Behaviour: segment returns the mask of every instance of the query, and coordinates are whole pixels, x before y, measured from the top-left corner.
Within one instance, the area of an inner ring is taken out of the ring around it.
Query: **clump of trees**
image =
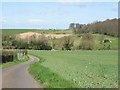
[[[26,38],[23,40],[24,39],[19,39],[14,36],[8,36],[10,35],[6,36],[3,36],[2,42],[3,48],[4,49],[28,49],[43,50],[50,50],[53,48],[49,45],[48,41],[48,37],[47,39],[44,35],[40,35],[36,40],[36,36],[35,35],[30,37],[28,38],[30,39]]]
[[[90,33],[86,33],[82,35],[81,43],[79,47],[79,49],[87,50],[91,50],[95,49],[95,40],[92,34]]]
[[[92,23],[86,24],[72,23],[70,24],[69,29],[74,30],[72,31],[76,34],[89,33],[98,34],[96,33],[101,34],[108,35],[118,37],[118,19],[110,19],[112,20],[108,19],[104,21],[97,21]]]
[[[21,56],[21,58],[27,55],[27,50],[4,50],[3,48],[2,53],[2,63],[10,62],[16,60],[18,60]],[[20,56],[19,57],[19,55],[20,55]]]
[[[71,50],[73,46],[74,41],[68,36],[65,36],[63,39],[62,46],[62,50]]]
[[[51,40],[52,49],[55,50],[72,50],[74,46],[74,40],[69,36],[65,36],[59,39],[54,38],[54,39]]]
[[[112,41],[108,39],[102,39],[104,40],[100,42],[100,46],[99,50],[110,50],[111,49],[111,45]]]
[[[51,50],[52,48],[48,42],[48,37],[47,39],[44,35],[40,35],[42,36],[39,36],[38,43],[39,46],[40,44],[39,49],[44,50]]]
[[[13,45],[12,44],[15,39],[15,36],[7,35],[2,35],[2,44],[3,48],[8,49],[12,49],[13,47]]]
[[[28,49],[32,49],[41,50],[51,50],[53,48],[49,45],[48,41],[48,37],[47,39],[44,35],[40,35],[36,40],[36,38],[32,39],[34,38],[30,39],[28,40],[30,40],[28,44],[29,45]]]

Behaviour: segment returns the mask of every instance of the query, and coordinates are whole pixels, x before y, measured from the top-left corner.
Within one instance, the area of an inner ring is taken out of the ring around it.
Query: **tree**
[[[70,29],[74,29],[75,25],[74,23],[70,23],[69,28]]]
[[[104,21],[96,21],[92,23],[88,24],[83,24],[75,23],[71,23],[70,26],[72,29],[74,33],[75,34],[90,33],[90,32],[96,34],[96,33],[101,34],[113,36],[118,37],[119,36],[118,29],[118,19],[114,18],[116,19],[110,19],[112,20],[108,19]]]
[[[84,33],[82,37],[80,48],[80,49],[87,50],[93,50],[95,47],[95,41],[93,35],[89,33]]]
[[[73,42],[75,41],[71,40],[72,39],[68,36],[67,36],[63,38],[63,45],[62,50],[71,50],[73,45]]]
[[[11,49],[15,47],[12,46],[12,43],[15,39],[15,37],[10,35],[3,35],[2,38],[2,44],[3,48],[7,49]]]
[[[48,43],[48,38],[43,35],[40,35],[38,41],[39,49],[44,50],[51,50],[52,48]]]

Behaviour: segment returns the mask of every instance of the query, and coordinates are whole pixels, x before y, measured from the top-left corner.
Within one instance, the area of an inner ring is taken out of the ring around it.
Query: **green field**
[[[117,88],[118,86],[118,51],[109,50],[105,51],[65,51],[40,51],[30,50],[29,53],[40,58],[41,61],[35,63],[30,66],[29,71],[33,76],[34,78],[38,80],[38,82],[42,83],[44,87],[49,87],[56,88],[58,87],[63,88],[67,87],[68,88],[72,87],[87,88]]]
[[[29,71],[33,76],[39,82],[44,86],[42,87],[57,88],[103,88],[117,88],[118,86],[118,43],[118,39],[119,38],[110,36],[98,34],[93,34],[95,42],[95,47],[93,50],[89,51],[90,50],[86,51],[82,50],[77,51],[78,48],[81,43],[81,37],[72,33],[72,30],[50,30],[26,29],[3,29],[2,32],[3,35],[10,35],[23,33],[28,32],[34,32],[46,34],[71,34],[70,37],[74,42],[74,46],[71,51],[58,51],[56,50],[61,50],[62,46],[62,43],[61,43],[64,39],[64,37],[60,38],[52,39],[48,39],[48,43],[49,43],[51,47],[54,42],[56,46],[55,51],[47,51],[33,50],[29,50],[28,53],[40,58],[40,62],[37,62],[31,65],[30,66]],[[102,47],[103,47],[101,43],[100,45],[100,39],[103,35],[104,39],[108,39],[112,41],[113,42],[108,44],[110,44],[110,49],[112,50],[97,50],[99,49]],[[6,63],[5,67],[16,64],[16,62],[9,62],[11,63]]]
[[[52,34],[71,34],[73,32],[70,30],[51,30],[45,29],[47,30],[39,29],[41,30],[37,29],[2,29],[2,34],[5,35],[10,35],[23,33],[30,32],[34,32],[47,34],[51,33]],[[14,33],[13,34],[13,32],[14,32]]]

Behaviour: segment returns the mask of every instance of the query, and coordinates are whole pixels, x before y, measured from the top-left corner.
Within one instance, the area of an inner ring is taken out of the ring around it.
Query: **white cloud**
[[[3,18],[0,18],[0,23],[2,23],[2,24],[7,22],[6,18],[5,17],[1,17]]]
[[[45,20],[41,19],[29,19],[27,22],[27,23],[32,24],[42,24],[40,23],[45,24],[48,23],[46,24],[57,23],[62,23],[63,22],[70,23],[75,21],[73,18],[69,19],[71,18],[65,19],[56,19],[58,18],[50,20],[48,19],[49,20],[43,19]]]
[[[71,3],[76,2],[91,2],[95,0],[59,0],[59,2],[68,3],[73,2]]]
[[[2,23],[6,23],[8,21],[4,19],[3,21],[2,19]]]
[[[119,0],[0,0],[3,2],[119,2]]]
[[[59,2],[65,3],[69,3],[82,2],[119,2],[119,0],[59,0]]]
[[[0,0],[3,2],[56,2],[56,0]]]
[[[45,22],[45,20],[39,19],[30,19],[26,22],[33,24],[37,24]]]
[[[113,10],[116,11],[118,11],[118,3],[115,3],[113,6]]]

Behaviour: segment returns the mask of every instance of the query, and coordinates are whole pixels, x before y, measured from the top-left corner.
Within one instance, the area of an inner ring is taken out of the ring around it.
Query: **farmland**
[[[55,88],[60,87],[58,88],[63,88],[67,87],[68,88],[72,87],[87,88],[117,88],[118,86],[118,51],[111,50],[109,51],[101,51],[103,50],[97,51],[45,51],[29,50],[29,54],[33,55],[40,58],[41,61],[39,62],[33,63],[35,64],[30,65],[29,71],[37,81],[41,83],[46,87],[50,87]]]
[[[72,30],[47,30],[49,29],[44,30],[24,29],[7,29],[2,31],[3,36],[8,36],[7,41],[3,41],[6,46],[14,45],[13,40],[12,40],[8,38],[15,35],[18,36],[22,36],[23,40],[27,40],[27,39],[23,37],[27,37],[28,39],[28,36],[33,37],[39,35],[50,36],[48,35],[55,36],[59,36],[59,38],[55,37],[56,38],[47,38],[47,44],[52,48],[51,52],[50,50],[43,51],[45,50],[40,48],[38,50],[36,47],[34,51],[34,48],[36,44],[32,42],[30,43],[27,49],[31,49],[33,50],[28,50],[28,54],[38,57],[40,61],[30,65],[29,69],[28,69],[30,74],[41,84],[45,87],[52,88],[117,88],[118,86],[118,50],[117,52],[118,46],[118,37],[108,36],[110,35],[97,34],[93,34],[92,32],[91,37],[92,35],[95,42],[95,47],[91,50],[87,50],[79,49],[79,45],[80,46],[82,42],[82,38],[84,34],[74,34],[73,35]],[[70,40],[73,41],[73,47],[69,50],[62,49],[65,39],[64,35],[69,35]],[[100,43],[101,38],[103,41],[103,40],[107,39],[113,42],[111,43],[106,43],[111,46],[110,47],[109,49],[104,49],[105,44],[100,44]],[[20,45],[24,48],[28,44],[24,43],[22,44],[16,44],[16,45]],[[34,38],[30,39],[33,40],[34,41],[38,39]],[[41,43],[37,43],[38,47],[39,47]],[[9,45],[8,44],[9,42],[13,43]],[[44,41],[44,38],[40,39]],[[89,41],[89,37],[88,39],[87,43]],[[29,48],[29,47],[31,47],[33,48]],[[5,43],[8,42],[7,44]]]
[[[71,34],[73,32],[69,30],[54,30],[44,29],[46,30],[42,29],[38,30],[40,29],[2,29],[2,34],[5,35],[11,35],[23,33],[30,32],[34,32],[47,34],[51,33],[52,34],[65,34],[66,33],[67,34]],[[14,33],[13,34],[13,32],[14,32]]]
[[[70,39],[74,41],[74,48],[72,49],[77,49],[81,43],[81,38],[76,35],[72,33],[72,31],[68,29],[69,30],[48,30],[50,29],[43,30],[29,29],[3,29],[2,32],[3,36],[8,35],[15,36],[13,35],[20,36],[18,35],[23,34],[24,37],[28,37],[30,35],[29,33],[37,33],[32,35],[33,36],[37,34],[44,34],[45,36],[49,36],[53,37],[55,36],[57,37],[54,39],[49,39],[48,42],[51,47],[53,42],[56,44],[56,48],[54,49],[61,49],[61,41],[65,40],[64,39],[63,35],[64,36],[70,35]],[[106,35],[98,34],[93,34],[93,36],[95,40],[95,48],[93,49],[98,49],[102,47],[100,44],[100,37],[101,39],[103,35],[104,39],[108,39],[112,41],[112,43],[110,45],[110,49],[115,50],[119,49],[118,48],[118,37],[114,37]],[[58,37],[59,37],[61,38],[56,38]],[[28,32],[28,35],[25,34],[27,34]]]
[[[0,68],[2,72],[2,79],[1,77],[2,84],[2,88],[33,88],[45,90],[47,89],[54,90],[52,89],[64,90],[68,89],[69,90],[75,89],[76,90],[84,89],[89,90],[96,89],[94,90],[100,89],[104,90],[109,89],[119,89],[119,60],[119,37],[120,35],[118,25],[120,18],[117,17],[118,10],[117,10],[118,2],[109,2],[105,3],[101,1],[98,3],[93,0],[90,0],[94,2],[87,3],[85,0],[57,0],[57,2],[44,2],[44,0],[41,2],[31,2],[27,1],[29,2],[24,2],[20,1],[20,3],[16,2],[10,2],[4,3],[3,1],[2,8],[2,13],[0,23],[1,23],[0,30],[1,46],[0,44],[1,50],[1,61]]]

